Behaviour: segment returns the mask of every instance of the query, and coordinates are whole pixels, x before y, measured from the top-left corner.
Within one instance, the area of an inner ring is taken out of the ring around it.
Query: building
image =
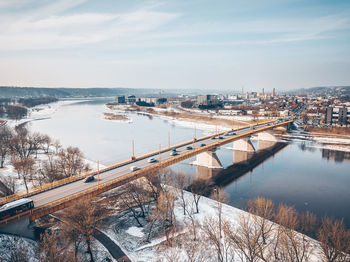
[[[116,100],[117,100],[117,103],[122,104],[126,103],[126,101],[125,96],[118,96]]]
[[[216,95],[201,95],[197,96],[197,104],[200,105],[217,105],[219,103],[218,99]]]
[[[328,107],[326,108],[325,123],[328,124],[332,124],[332,123],[333,108],[332,107]]]
[[[128,96],[126,100],[127,104],[135,104],[136,102],[136,97],[133,95],[129,95],[131,96]]]
[[[350,108],[348,107],[327,107],[326,110],[325,119],[325,123],[328,124],[336,124],[341,126],[348,125],[350,122]]]

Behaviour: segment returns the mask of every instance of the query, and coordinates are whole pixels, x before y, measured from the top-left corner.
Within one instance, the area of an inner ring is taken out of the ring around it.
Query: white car
[[[131,171],[135,171],[141,169],[139,167],[135,166],[131,166],[130,169]]]
[[[152,157],[147,160],[148,163],[152,163],[157,162],[157,159],[156,159]]]

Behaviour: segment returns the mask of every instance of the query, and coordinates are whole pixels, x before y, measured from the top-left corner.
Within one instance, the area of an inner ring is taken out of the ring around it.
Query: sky
[[[280,91],[319,86],[350,85],[350,1],[332,0],[166,0],[141,1],[124,0],[0,0],[0,85],[48,87],[115,87],[173,89],[201,89],[259,91],[263,88],[267,91],[275,88]]]

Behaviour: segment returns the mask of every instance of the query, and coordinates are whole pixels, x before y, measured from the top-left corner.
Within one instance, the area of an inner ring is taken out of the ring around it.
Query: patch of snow
[[[129,228],[126,232],[128,234],[138,237],[143,237],[144,235],[143,231],[142,233],[142,228],[133,226]]]

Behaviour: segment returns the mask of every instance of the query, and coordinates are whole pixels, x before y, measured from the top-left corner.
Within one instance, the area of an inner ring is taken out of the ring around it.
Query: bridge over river
[[[4,227],[13,222],[24,219],[34,220],[45,215],[50,214],[73,204],[77,201],[81,199],[97,195],[141,177],[176,163],[192,157],[197,156],[197,160],[195,162],[199,165],[204,165],[214,168],[220,167],[220,163],[215,154],[215,150],[221,146],[229,143],[234,142],[233,149],[249,150],[251,146],[248,139],[254,134],[258,134],[258,139],[265,140],[274,139],[271,131],[276,128],[290,125],[294,120],[280,120],[276,121],[267,121],[254,125],[250,125],[240,128],[196,138],[165,148],[154,151],[138,156],[133,156],[130,158],[106,167],[100,170],[96,170],[74,176],[32,189],[28,192],[24,192],[5,197],[0,199],[0,205],[29,196],[34,202],[34,209],[16,215],[0,221],[0,226]],[[84,177],[94,175],[97,179],[88,183],[84,183]],[[150,163],[147,160],[151,157],[155,158],[156,162]],[[132,166],[137,166],[139,170],[131,171]],[[170,154],[176,148],[177,155]]]

